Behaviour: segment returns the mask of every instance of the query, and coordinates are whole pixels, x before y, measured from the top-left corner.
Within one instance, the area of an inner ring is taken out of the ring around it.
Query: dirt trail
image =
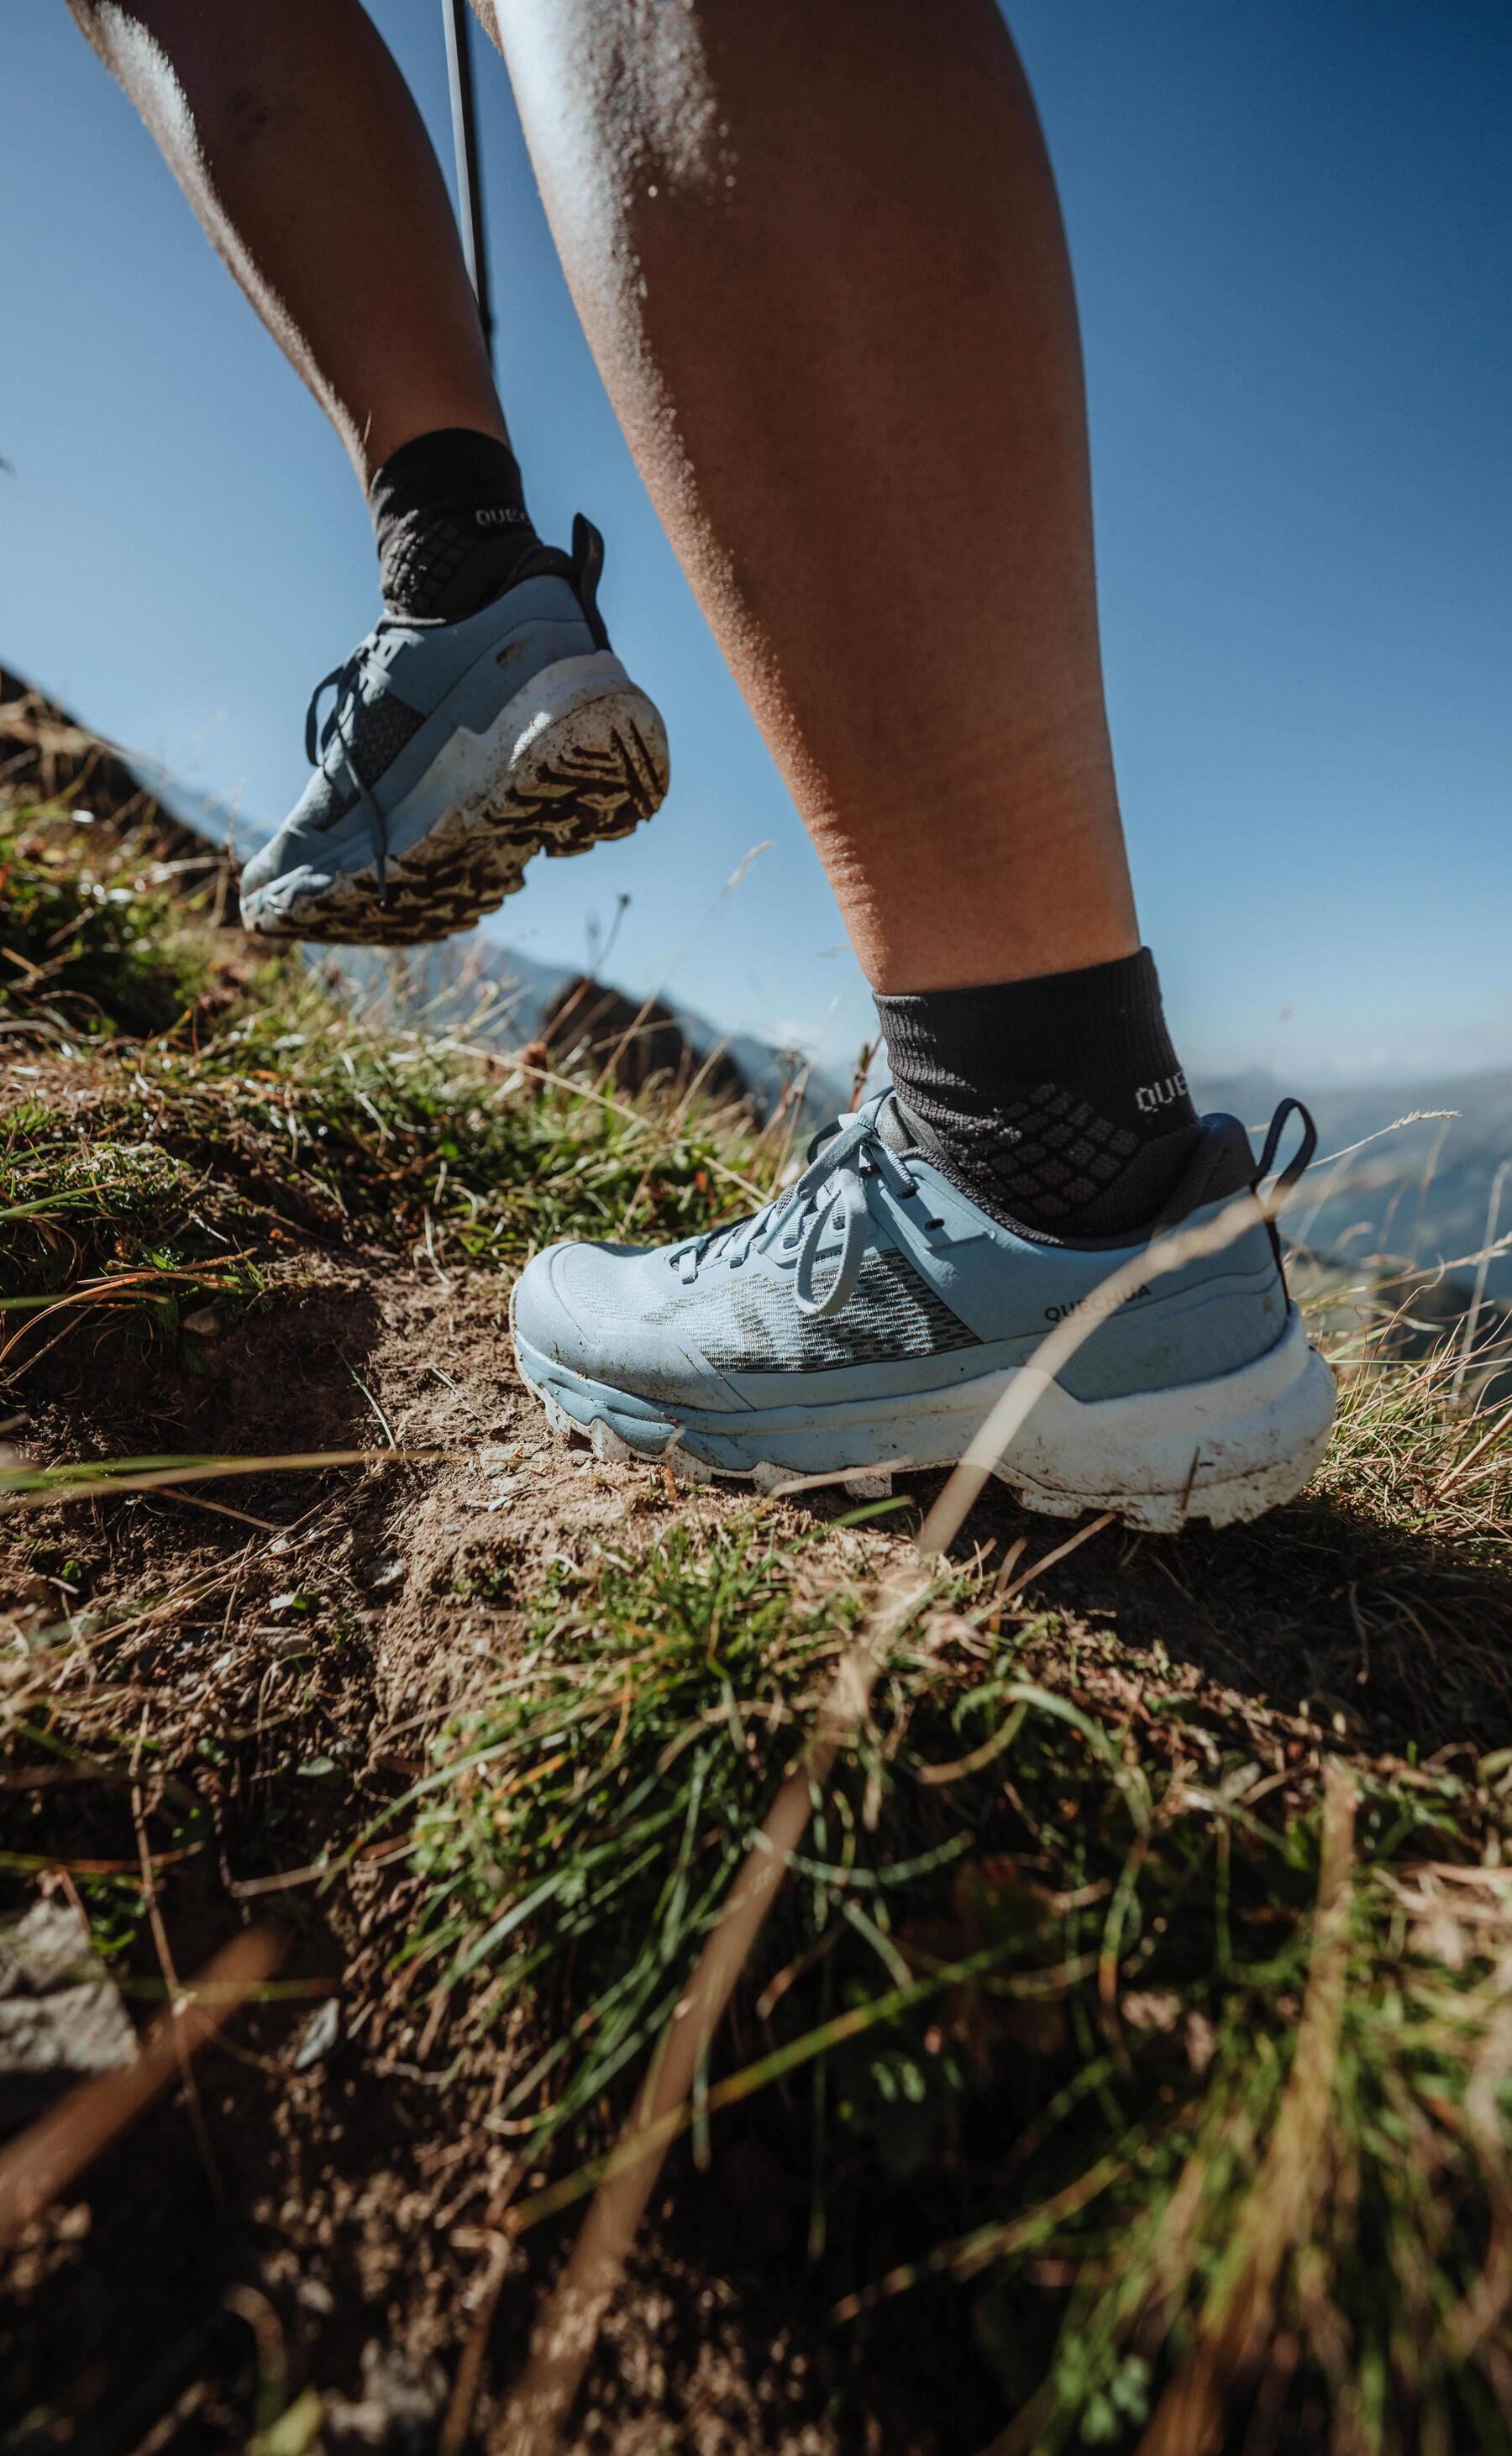
[[[288,1929],[284,1979],[335,1982],[337,2032],[328,2049],[314,2027],[321,2016],[269,2006],[208,2052],[200,2073],[214,2169],[200,2165],[181,2107],[163,2106],[120,2145],[28,2246],[11,2283],[19,2301],[0,2410],[31,2417],[13,2448],[46,2444],[102,2450],[223,2448],[276,2390],[287,2400],[312,2381],[327,2398],[321,2446],[436,2446],[451,2370],[494,2245],[489,2221],[527,2180],[512,2139],[487,2127],[511,2070],[508,2026],[449,2076],[445,2025],[394,1969],[416,1883],[384,1834],[337,1884],[277,1882],[341,1845],[429,1768],[429,1741],[482,1693],[518,1646],[516,1573],[636,1525],[648,1534],[671,1509],[724,1512],[721,1494],[670,1495],[656,1471],[601,1463],[549,1439],[506,1357],[506,1289],[495,1275],[448,1275],[446,1281],[377,1253],[331,1266],[211,1345],[202,1374],[146,1378],[102,1341],[85,1377],[61,1368],[24,1428],[38,1456],[373,1446],[445,1457],[372,1470],[195,1486],[193,1494],[46,1510],[4,1526],[10,1604],[36,1616],[36,1573],[19,1557],[40,1542],[91,1589],[187,1600],[120,1648],[126,1689],[99,1700],[100,1732],[143,1729],[180,1762],[238,1707],[251,1753],[222,1776],[214,1845],[170,1894],[174,1965],[192,1972],[224,1934],[232,1903]],[[746,2218],[697,2182],[673,2233],[643,2252],[631,2291],[607,2330],[582,2446],[632,2456],[661,2446],[676,2413],[682,2446],[828,2456],[823,2347],[794,2336],[758,2276],[739,2281],[743,2231],[759,2253],[782,2179],[746,2179]],[[55,1855],[130,1862],[130,1808],[119,1787],[72,1794],[61,1815],[53,1793],[6,1803],[7,1843],[25,1851],[42,1797]],[[546,2241],[506,2280],[491,2342],[496,2377],[522,2343]],[[145,1778],[155,1845],[174,1811]],[[206,1502],[287,1524],[287,1533],[218,1517]],[[725,2256],[689,2268],[689,2239]]]
[[[0,869],[0,943],[35,996],[8,1025],[7,1438],[39,1462],[366,1449],[370,1463],[0,1512],[0,1914],[48,1896],[82,1910],[139,2023],[244,1926],[275,1921],[284,1944],[276,1988],[202,2052],[194,2098],[170,2093],[34,2225],[10,2263],[0,2363],[0,2456],[317,2456],[317,2451],[483,2449],[575,2219],[541,2226],[500,2268],[500,2217],[544,2180],[504,2094],[542,2049],[541,2008],[498,1994],[487,1969],[447,1991],[429,1945],[444,1883],[415,1850],[414,1790],[443,1764],[452,1730],[541,1653],[551,1570],[756,1519],[786,1543],[782,1632],[797,1623],[804,1576],[858,1582],[889,1565],[933,1493],[923,1478],[895,1517],[842,1527],[843,1495],[778,1505],[558,1446],[513,1375],[507,1333],[507,1259],[551,1235],[698,1230],[769,1155],[684,1117],[510,1076],[506,1061],[352,1023],[298,972],[265,986],[231,931],[178,945],[174,913],[142,916],[144,855],[125,846],[127,891],[71,877],[79,834],[63,823],[12,836]],[[832,2184],[848,2291],[1058,2184],[1017,2162],[1057,2089],[1077,2085],[1115,2018],[1134,2121],[1178,2124],[1229,2003],[1281,2035],[1297,2010],[1284,1974],[1257,2013],[1228,1973],[1230,1876],[1261,1970],[1309,1916],[1308,1839],[1326,1758],[1346,1759],[1407,1849],[1480,1879],[1503,1864],[1498,1751],[1512,1746],[1512,1587],[1506,1579],[1505,1446],[1406,1377],[1373,1382],[1340,1439],[1354,1463],[1261,1525],[1156,1540],[1105,1527],[1061,1561],[1068,1530],[984,1494],[958,1549],[986,1564],[941,1716],[992,1679],[1054,1690],[1045,1729],[1090,1732],[1084,1762],[1038,1738],[974,1793],[938,1789],[980,1898],[1052,1903],[1137,1901],[1142,1934],[1106,1909],[1094,2005],[958,2004],[921,2054],[975,2056],[975,2075],[898,2180],[881,2124],[862,2133],[782,2084],[719,2115],[705,2162],[675,2149],[596,2356],[573,2445],[599,2456],[975,2456],[1049,2375],[1068,2298],[1102,2255],[1033,2258],[979,2299],[943,2274],[844,2326],[815,2244],[814,2200]],[[963,1934],[951,1873],[931,1892],[920,1794],[983,1734],[966,1718],[925,1730],[926,1774],[884,1784],[898,1884],[888,1970],[949,1966]],[[1446,2133],[1419,2160],[1462,2197],[1470,2275],[1499,2206]],[[785,1770],[794,1721],[776,1710],[725,1751],[758,1787]],[[629,2065],[558,2145],[552,2176],[611,2137]],[[1446,1972],[1469,1971],[1488,1930],[1438,1904]],[[1108,2110],[1079,2097],[1052,2147],[1073,2164]],[[1119,1869],[1126,1774],[1159,1810]],[[636,1776],[660,1781],[677,1750],[648,1714]],[[1220,1826],[1200,1803],[1209,1779],[1265,1806]],[[108,976],[142,1020],[91,1039]],[[1183,1922],[1203,1952],[1221,1886],[1222,1963],[1182,1962]],[[472,2352],[482,2358],[469,2415],[445,2420]],[[779,2036],[737,2002],[746,2057]],[[569,2016],[597,1995],[553,1965]],[[719,1844],[693,1792],[688,1851]],[[671,1635],[646,1605],[642,1667]],[[1392,2275],[1415,2275],[1423,2234],[1394,2249]],[[782,2017],[819,2022],[797,1984]],[[1302,2405],[1307,2454],[1331,2443]],[[1292,2323],[1325,2308],[1309,2281]]]

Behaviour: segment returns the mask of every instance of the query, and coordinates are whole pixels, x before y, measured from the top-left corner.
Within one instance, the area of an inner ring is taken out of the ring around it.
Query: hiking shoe
[[[1254,1195],[1292,1102],[1282,1106],[1259,1168],[1237,1120],[1209,1116],[1188,1172],[1157,1220],[1136,1236],[1072,1242],[1016,1231],[978,1207],[909,1136],[888,1092],[816,1137],[808,1165],[790,1189],[743,1223],[660,1250],[561,1242],[531,1260],[511,1307],[519,1370],[559,1431],[587,1434],[600,1456],[659,1459],[700,1481],[714,1473],[747,1478],[768,1490],[792,1478],[841,1475],[882,1490],[891,1467],[943,1467],[958,1461],[1009,1382],[1067,1312],[1098,1307],[1098,1285],[1176,1221],[1196,1226],[1241,1198],[1239,1234],[1223,1249],[1136,1285],[1044,1387],[994,1470],[1027,1504],[1059,1517],[1108,1509],[1137,1527],[1173,1531],[1191,1516],[1220,1524],[1253,1518],[1301,1490],[1323,1454],[1335,1408],[1335,1382],[1287,1296],[1275,1236]],[[1317,1141],[1307,1119],[1304,1149],[1282,1181],[1295,1181]]]
[[[628,833],[664,800],[669,772],[664,729],[657,710],[612,653],[596,601],[603,546],[598,532],[579,515],[571,558],[546,546],[532,553],[509,588],[476,614],[444,624],[383,616],[348,662],[317,686],[307,719],[307,753],[317,770],[289,820],[241,874],[242,923],[260,936],[397,945],[439,938],[466,929],[521,886],[524,865],[539,849],[562,856]],[[319,700],[334,684],[335,700],[317,733]]]

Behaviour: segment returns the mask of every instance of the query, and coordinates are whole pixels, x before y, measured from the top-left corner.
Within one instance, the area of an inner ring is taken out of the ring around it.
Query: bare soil
[[[138,1864],[124,1733],[134,1735],[146,1837],[166,1857],[185,1791],[213,1811],[214,1839],[159,1875],[174,1971],[192,1975],[242,1920],[275,1918],[287,1942],[279,1975],[322,1992],[246,2013],[199,2068],[200,2139],[183,2097],[159,2106],[31,2233],[10,2276],[12,2328],[0,2366],[0,2446],[195,2452],[237,2446],[310,2383],[327,2399],[322,2446],[435,2447],[458,2359],[495,2263],[497,2215],[526,2179],[518,2151],[484,2123],[512,2073],[507,2032],[452,2071],[446,2033],[393,1968],[416,1891],[385,1832],[332,1885],[298,1873],[345,1844],[427,1769],[429,1739],[484,1686],[516,1643],[512,1572],[671,1510],[729,1508],[720,1494],[672,1498],[658,1473],[602,1463],[553,1443],[506,1363],[506,1290],[496,1278],[439,1279],[377,1255],[302,1259],[287,1290],[207,1348],[199,1372],[151,1368],[114,1332],[39,1377],[24,1438],[38,1458],[398,1447],[400,1463],[36,1511],[5,1522],[5,1609],[23,1632],[86,1594],[110,1622],[141,1617],[111,1648],[112,1675],[70,1724],[75,1749],[100,1743],[99,1775],[2,1792],[6,1851],[61,1863],[42,1883],[73,1889],[69,1865]],[[624,2456],[676,2444],[710,2456],[756,2447],[824,2456],[838,2444],[823,2416],[842,2384],[846,2349],[814,2325],[800,2290],[803,2200],[766,2147],[731,2137],[710,2177],[673,2164],[664,2206],[602,2346],[579,2444]],[[523,2347],[536,2289],[567,2238],[564,2226],[501,2282],[473,2426],[481,2433]],[[877,2449],[938,2444],[924,2413],[869,2435]],[[126,1963],[143,1981],[159,1975],[151,1936],[136,1934]],[[330,1988],[338,2028],[327,2050],[308,2050]]]
[[[209,2451],[243,2445],[310,2385],[324,2399],[321,2447],[436,2448],[468,2336],[486,2341],[467,2445],[482,2445],[571,2221],[533,2239],[501,2276],[498,2216],[529,2180],[514,2140],[487,2125],[514,2067],[508,2022],[457,2057],[447,2025],[396,1958],[417,1902],[398,1819],[327,1883],[315,1863],[347,1846],[428,1768],[433,1736],[484,1688],[520,1642],[515,1587],[603,1537],[741,1504],[717,1491],[674,1493],[657,1470],[603,1463],[555,1444],[509,1368],[502,1279],[439,1272],[421,1258],[310,1250],[237,1327],[199,1343],[193,1371],[112,1327],[82,1329],[33,1375],[24,1440],[38,1458],[393,1447],[395,1461],[13,1514],[0,1523],[12,1637],[87,1601],[105,1622],[109,1677],[75,1670],[69,1761],[22,1762],[0,1795],[13,1902],[153,1852],[174,1970],[192,1975],[241,1922],[273,1918],[285,1939],[281,1976],[315,1992],[246,2013],[199,2063],[197,2122],[182,2093],[160,2105],[33,2230],[14,2266],[0,2395],[6,2450]],[[709,2173],[673,2158],[652,2224],[598,2355],[577,2445],[595,2451],[957,2451],[981,2446],[1001,2411],[961,2329],[926,2291],[889,2314],[886,2378],[856,2377],[854,2345],[817,2312],[804,2273],[804,2186],[786,2162],[780,2119],[723,2131]],[[1320,1709],[1359,1744],[1387,1753],[1454,1718],[1412,1620],[1415,1583],[1442,1609],[1460,1568],[1432,1544],[1395,1544],[1325,1503],[1265,1531],[1156,1544],[1110,1531],[1048,1582],[1057,1605],[1131,1641],[1163,1645],[1175,1679],[1285,1761],[1316,1752]],[[1486,1627],[1482,1596],[1467,1641],[1483,1658],[1477,1747],[1510,1738],[1504,1628]],[[1057,1536],[990,1500],[971,1540],[1046,1549]],[[148,1984],[163,1975],[148,1923],[139,1921],[118,1966]],[[176,1861],[186,1802],[210,1811],[210,1832]],[[895,1538],[848,1530],[830,1539],[875,1560]],[[1298,1630],[1297,1581],[1314,1602]]]

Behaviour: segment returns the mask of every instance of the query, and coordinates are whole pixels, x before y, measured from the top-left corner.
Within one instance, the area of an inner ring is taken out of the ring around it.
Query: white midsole
[[[1093,1401],[1080,1401],[1032,1364],[971,1386],[972,1434],[1010,1382],[1030,1382],[1035,1392],[1030,1414],[1010,1446],[1013,1469],[1046,1487],[1091,1494],[1180,1492],[1264,1471],[1321,1447],[1333,1421],[1337,1393],[1332,1372],[1311,1345],[1295,1307],[1280,1342],[1249,1365],[1202,1382]]]
[[[495,809],[502,793],[537,788],[539,767],[573,718],[593,710],[589,740],[636,727],[647,742],[664,786],[665,744],[660,715],[613,653],[599,651],[558,661],[523,684],[481,732],[459,725],[440,747],[419,781],[385,816],[388,856],[400,862],[446,820],[462,829]],[[358,813],[351,813],[333,835],[317,869],[308,861],[271,879],[243,897],[243,916],[250,919],[265,909],[277,912],[330,893],[332,870],[339,886],[372,871],[374,856]]]
[[[517,1342],[521,1371],[532,1387],[571,1421],[589,1429],[598,1421],[635,1450],[653,1455],[671,1446],[719,1471],[749,1475],[756,1467],[781,1467],[798,1476],[903,1466],[925,1468],[952,1464],[965,1454],[1005,1390],[1030,1377],[1035,1401],[996,1471],[1046,1507],[1059,1511],[1142,1500],[1184,1507],[1221,1494],[1223,1518],[1249,1516],[1301,1488],[1325,1448],[1337,1401],[1334,1380],[1294,1307],[1280,1341],[1253,1363],[1201,1382],[1094,1401],[1079,1400],[1030,1363],[933,1392],[829,1406],[819,1403],[757,1411],[699,1411],[631,1397],[580,1376]]]

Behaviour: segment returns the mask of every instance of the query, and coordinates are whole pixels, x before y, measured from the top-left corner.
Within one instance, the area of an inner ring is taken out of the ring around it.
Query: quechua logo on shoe
[[[1143,1284],[1119,1298],[1103,1298],[1094,1293],[1087,1298],[1063,1305],[1052,1305],[1045,1308],[1044,1320],[1053,1324],[1075,1315],[1090,1311],[1094,1314],[1114,1312],[1122,1305],[1134,1303],[1150,1296],[1149,1284]]]

